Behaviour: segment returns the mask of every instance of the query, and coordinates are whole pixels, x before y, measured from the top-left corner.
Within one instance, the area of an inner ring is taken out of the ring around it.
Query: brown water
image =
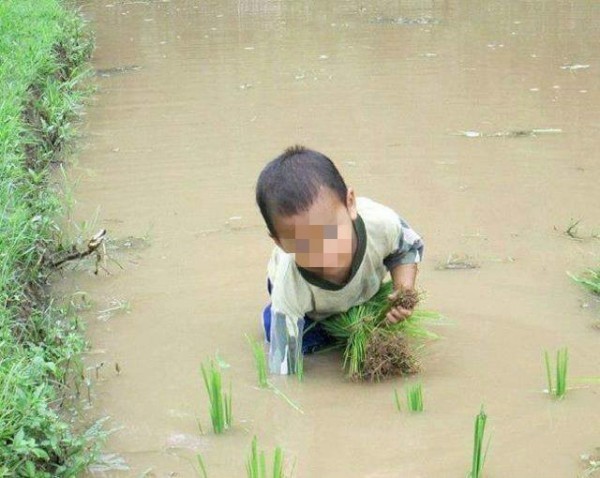
[[[190,462],[197,451],[203,455],[210,477],[241,477],[253,434],[268,451],[281,444],[298,477],[464,477],[470,465],[473,418],[484,403],[492,439],[486,464],[486,477],[576,477],[582,469],[579,456],[600,445],[600,385],[577,383],[575,378],[600,376],[600,332],[592,327],[600,312],[598,304],[567,277],[599,263],[600,239],[572,240],[561,233],[573,219],[582,219],[578,232],[584,236],[600,229],[600,134],[600,3],[581,1],[362,1],[100,1],[81,4],[98,36],[93,66],[100,69],[136,65],[142,68],[99,77],[95,104],[88,109],[83,150],[70,175],[76,182],[74,220],[91,220],[98,213],[96,228],[105,227],[113,238],[149,236],[149,247],[118,252],[122,270],[109,261],[110,275],[95,276],[84,268],[66,275],[62,288],[87,291],[95,306],[86,315],[92,351],[85,360],[90,368],[103,362],[96,381],[94,370],[90,419],[110,415],[109,427],[123,427],[111,436],[106,451],[122,456],[131,469],[97,476],[196,476]],[[419,379],[423,381],[426,413],[415,416],[395,411],[391,393],[406,380],[370,385],[350,384],[342,377],[337,354],[307,357],[304,383],[280,377],[273,381],[304,411],[300,414],[274,393],[256,389],[253,361],[244,334],[260,337],[259,313],[266,300],[265,269],[271,245],[253,202],[254,181],[265,162],[296,141],[332,156],[356,192],[396,208],[424,237],[427,249],[419,280],[428,293],[426,307],[443,312],[449,323],[436,329],[445,338],[429,347]],[[233,383],[235,427],[223,436],[212,435],[198,365],[216,353],[232,366],[224,373]],[[572,391],[559,403],[546,396],[541,350],[569,346]],[[435,268],[451,254],[467,254],[482,264],[476,270],[440,271]],[[468,136],[547,128],[563,130],[529,137]],[[97,317],[117,300],[126,301],[131,309]],[[207,434],[198,433],[197,417]]]

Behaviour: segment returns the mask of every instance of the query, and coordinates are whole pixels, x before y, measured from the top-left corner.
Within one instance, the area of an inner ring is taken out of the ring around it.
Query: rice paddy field
[[[80,396],[86,423],[110,416],[103,426],[112,430],[102,455],[86,476],[210,477],[269,476],[369,478],[420,477],[529,477],[560,478],[599,475],[600,419],[600,308],[597,271],[600,266],[600,161],[600,8],[589,1],[288,1],[104,0],[78,3],[97,36],[92,62],[97,89],[82,128],[81,148],[67,174],[75,205],[68,219],[75,237],[85,240],[106,228],[105,257],[71,263],[53,283],[57,293],[75,297],[88,330],[84,372],[90,390]],[[331,156],[355,192],[394,208],[425,240],[425,254],[417,283],[424,294],[419,307],[442,315],[426,328],[438,337],[418,349],[419,372],[376,382],[350,380],[341,349],[304,357],[302,378],[266,376],[259,314],[267,302],[266,267],[272,244],[254,203],[254,183],[265,162],[296,142]]]

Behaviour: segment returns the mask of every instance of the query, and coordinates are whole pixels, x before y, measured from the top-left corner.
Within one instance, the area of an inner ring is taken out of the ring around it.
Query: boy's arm
[[[402,289],[409,290],[413,290],[415,286],[416,278],[418,270],[418,263],[411,263],[409,264],[400,264],[393,268],[390,272],[394,286],[394,290]]]
[[[391,275],[395,290],[404,289],[413,290],[415,286],[416,277],[418,270],[418,263],[422,260],[424,245],[420,236],[402,219],[398,218],[400,225],[400,230],[397,249],[384,259],[384,263],[389,270]],[[394,307],[387,315],[387,320],[393,323],[406,319],[412,312],[412,310],[399,307]]]
[[[269,371],[273,374],[296,374],[301,366],[300,362],[302,359],[302,334],[304,327],[304,318],[296,319],[292,318],[272,307],[272,314],[270,334],[269,365]]]

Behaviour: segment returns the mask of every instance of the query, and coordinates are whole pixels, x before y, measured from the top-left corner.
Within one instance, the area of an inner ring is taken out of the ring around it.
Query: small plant
[[[397,389],[394,389],[394,402],[398,412],[400,412],[402,409]]]
[[[414,412],[423,412],[423,404],[422,385],[419,383],[409,387],[406,392],[407,400],[407,406],[409,411]]]
[[[596,269],[597,270],[589,269],[586,272],[579,276],[571,276],[576,282],[582,285],[591,292],[595,294],[600,295],[600,268]]]
[[[248,336],[247,339],[251,347],[253,354],[258,376],[258,382],[260,388],[268,388],[269,385],[268,380],[268,372],[267,359],[263,344],[257,341],[253,341]]]
[[[201,366],[201,371],[209,399],[209,410],[214,433],[218,434],[222,433],[226,428],[230,428],[232,424],[232,401],[231,386],[228,394],[222,391],[222,381],[221,372],[218,366],[211,360],[207,369],[203,363]]]
[[[489,439],[485,451],[483,449],[483,442],[487,417],[482,406],[479,414],[476,416],[474,426],[474,443],[471,470],[468,475],[468,478],[479,478],[483,476],[482,472],[489,445]]]
[[[568,362],[568,349],[566,348],[560,349],[556,352],[555,377],[555,384],[553,384],[550,360],[548,352],[544,350],[544,359],[545,363],[548,387],[548,392],[558,398],[563,398],[567,390],[566,385]]]
[[[203,457],[199,454],[196,455],[196,456],[198,464],[198,470],[199,468],[198,475],[202,478],[208,478],[208,476],[204,462]]]
[[[251,452],[246,464],[247,476],[249,478],[267,478],[267,473],[266,460],[264,451],[259,452],[257,442],[256,436],[254,436],[252,441]],[[284,457],[282,449],[280,447],[276,447],[273,458],[272,477],[275,478],[285,478],[284,471]]]

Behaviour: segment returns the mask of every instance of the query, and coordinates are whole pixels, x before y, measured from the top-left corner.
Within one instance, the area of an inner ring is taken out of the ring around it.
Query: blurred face
[[[344,204],[329,188],[322,187],[318,196],[308,211],[291,216],[274,218],[274,225],[278,237],[273,237],[276,243],[286,252],[292,254],[297,265],[317,273],[329,275],[350,267],[353,255],[353,221],[357,216],[354,192],[350,187]]]

